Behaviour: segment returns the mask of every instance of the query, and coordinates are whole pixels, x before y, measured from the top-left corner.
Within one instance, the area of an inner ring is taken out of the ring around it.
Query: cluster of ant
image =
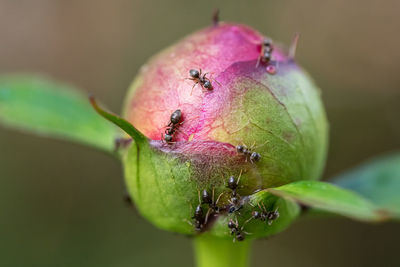
[[[173,143],[173,139],[174,135],[178,128],[181,123],[182,115],[181,110],[177,109],[171,114],[170,121],[168,124],[164,134],[161,139],[167,143]],[[204,89],[209,90],[213,90],[212,77],[208,78],[207,75],[209,73],[202,73],[202,69],[190,69],[189,74],[190,78],[185,78],[194,82],[192,89],[198,84]],[[258,57],[256,68],[260,62],[266,63],[268,64],[271,60],[273,48],[271,40],[266,37],[263,41],[259,58]],[[237,151],[250,157],[250,161],[257,161],[260,159],[260,155],[256,152],[252,152],[243,146],[240,150],[238,145]],[[214,81],[219,84],[215,79]]]
[[[260,211],[253,210],[251,214],[252,215],[248,220],[243,223],[242,227],[239,228],[239,224],[237,218],[234,222],[231,218],[228,223],[228,227],[230,230],[230,234],[234,236],[233,241],[238,240],[236,241],[241,241],[245,239],[245,234],[250,234],[243,230],[245,225],[253,219],[268,223],[268,225],[272,225],[270,224],[279,217],[279,213],[277,209],[274,211],[268,211],[265,207],[261,201],[261,207],[259,203],[258,206]],[[238,211],[243,208],[243,202],[240,196],[237,192],[238,187],[241,175],[241,172],[237,180],[233,175],[229,178],[227,187],[231,190],[231,199],[228,201],[231,205],[228,211],[230,213],[240,212]]]
[[[201,232],[204,228],[208,221],[211,215],[217,214],[219,213],[221,208],[217,205],[223,193],[221,193],[218,197],[216,201],[214,201],[214,195],[215,191],[213,188],[212,195],[205,189],[202,191],[201,198],[200,195],[200,191],[199,194],[199,203],[196,208],[194,214],[195,215],[191,218],[194,220],[194,227],[197,232]],[[204,214],[203,208],[203,204],[208,205],[208,209],[206,214]]]
[[[192,219],[194,220],[193,224],[196,231],[201,232],[207,224],[211,215],[219,214],[222,210],[226,211],[226,207],[221,207],[217,205],[224,192],[221,193],[215,201],[215,190],[213,190],[211,195],[205,188],[200,195],[199,191],[199,203],[196,208],[193,215]],[[232,213],[240,210],[243,206],[240,200],[240,197],[237,193],[238,184],[240,180],[240,175],[237,180],[233,175],[228,179],[228,183],[227,187],[232,190],[229,202],[228,213]],[[243,240],[244,236],[237,223],[236,224],[232,222],[228,223],[228,226],[231,230],[231,234],[235,235],[235,239],[239,240]],[[208,205],[208,210],[206,214],[204,214],[203,205]],[[232,226],[236,225],[236,227]]]
[[[245,202],[243,198],[239,195],[237,191],[239,187],[240,178],[242,173],[241,172],[237,179],[233,176],[230,176],[227,183],[227,187],[231,190],[230,194],[229,205],[222,207],[217,205],[220,199],[226,192],[221,193],[215,201],[215,190],[213,190],[211,195],[205,188],[201,194],[199,193],[199,203],[194,212],[192,225],[197,232],[200,232],[204,230],[211,216],[227,211],[230,214],[240,213],[240,211],[243,207]],[[233,241],[241,241],[245,239],[245,234],[250,234],[243,230],[245,225],[249,222],[254,219],[270,224],[279,217],[279,213],[277,210],[268,212],[263,203],[261,203],[262,207],[258,204],[260,211],[252,211],[251,217],[240,227],[237,218],[234,220],[230,219],[227,225],[233,238]],[[208,208],[206,215],[203,208],[205,204]]]

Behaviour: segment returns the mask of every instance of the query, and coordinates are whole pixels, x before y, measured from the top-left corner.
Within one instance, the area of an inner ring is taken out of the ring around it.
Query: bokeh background
[[[119,112],[127,88],[140,67],[151,55],[193,31],[208,25],[214,8],[220,7],[222,20],[241,22],[252,26],[276,40],[289,44],[295,32],[302,33],[296,58],[312,75],[322,90],[331,127],[331,139],[325,179],[373,156],[400,148],[400,34],[400,0],[346,0],[324,1],[315,0],[245,1],[168,1],[88,0],[72,1],[50,0],[0,0],[0,72],[39,72],[70,83],[93,93],[112,110]],[[87,148],[63,142],[34,137],[30,135],[0,128],[0,266],[193,266],[191,239],[158,230],[139,216],[136,211],[123,203],[124,184],[120,164],[107,156]],[[323,219],[301,219],[285,232],[275,237],[256,242],[252,261],[255,266],[399,266],[400,224],[369,225],[338,218],[331,220]]]

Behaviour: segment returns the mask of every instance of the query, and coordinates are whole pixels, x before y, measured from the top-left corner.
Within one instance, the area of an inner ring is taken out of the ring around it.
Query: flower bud
[[[192,34],[153,57],[141,70],[131,86],[125,103],[124,117],[150,141],[136,140],[123,153],[126,180],[129,191],[141,213],[154,224],[161,228],[186,234],[207,231],[220,236],[229,236],[235,228],[227,228],[228,223],[233,226],[237,217],[241,225],[248,220],[254,210],[270,209],[269,214],[270,221],[276,220],[268,231],[257,227],[255,236],[261,236],[278,232],[288,225],[299,211],[273,196],[254,209],[250,204],[249,196],[259,190],[289,183],[294,181],[319,179],[324,165],[327,147],[327,122],[318,89],[309,77],[280,46],[270,42],[265,43],[266,38],[256,31],[246,26],[234,24],[219,24]],[[203,211],[204,217],[195,216],[196,209]],[[212,200],[202,201],[205,193]],[[274,208],[280,209],[272,214]]]

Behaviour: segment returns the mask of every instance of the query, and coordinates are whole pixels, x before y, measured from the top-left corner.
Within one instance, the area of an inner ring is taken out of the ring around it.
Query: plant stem
[[[249,267],[249,258],[251,243],[251,241],[232,242],[232,239],[225,239],[211,236],[207,235],[201,235],[194,238],[194,249],[196,256],[197,267]]]

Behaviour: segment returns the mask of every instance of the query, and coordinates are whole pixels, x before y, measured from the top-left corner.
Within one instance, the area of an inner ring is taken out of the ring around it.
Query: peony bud
[[[234,24],[219,24],[194,33],[153,57],[142,69],[130,88],[125,104],[124,117],[147,138],[134,136],[135,141],[122,152],[124,160],[126,183],[135,203],[142,214],[160,228],[186,234],[209,231],[216,236],[229,236],[239,229],[254,233],[248,237],[264,236],[279,232],[295,218],[299,211],[298,207],[271,196],[259,201],[251,197],[254,192],[300,180],[312,180],[319,179],[324,165],[327,148],[327,122],[318,89],[309,77],[280,46],[272,43],[258,32],[246,26]],[[255,210],[264,214],[264,222],[247,224],[253,216],[258,216]],[[171,123],[171,116],[178,109],[182,114],[179,120]],[[236,234],[238,240],[242,237]]]

